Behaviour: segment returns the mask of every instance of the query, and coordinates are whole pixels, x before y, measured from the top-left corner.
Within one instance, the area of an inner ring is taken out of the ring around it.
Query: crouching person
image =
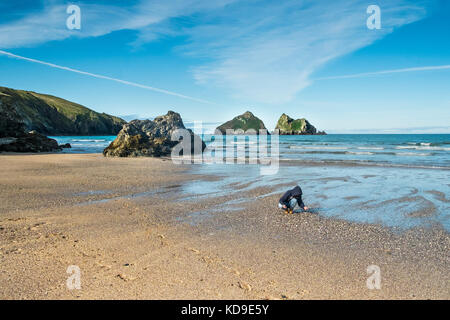
[[[297,205],[302,209],[305,211],[309,209],[303,202],[302,197],[302,192],[301,187],[297,186],[292,189],[287,191],[280,199],[279,202],[278,207],[283,210],[287,213],[292,214],[296,205]]]

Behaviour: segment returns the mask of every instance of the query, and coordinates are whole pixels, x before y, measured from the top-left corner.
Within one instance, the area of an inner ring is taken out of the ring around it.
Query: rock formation
[[[116,138],[102,153],[106,156],[129,157],[145,156],[154,157],[167,156],[171,155],[172,150],[180,141],[171,141],[172,133],[178,129],[186,129],[180,115],[170,110],[166,115],[158,117],[153,120],[134,120],[124,125],[122,129],[119,133]],[[206,146],[200,137],[194,134],[191,130],[187,129],[189,135],[191,140],[191,152],[200,152],[204,150]],[[193,149],[197,146],[196,150]]]
[[[253,115],[251,112],[248,111],[243,114],[238,116],[216,128],[216,130],[219,130],[222,134],[226,134],[226,130],[230,129],[236,131],[235,134],[244,133],[248,130],[252,129],[256,131],[256,134],[259,134],[260,129],[266,129],[266,128],[262,120]]]
[[[276,126],[275,131],[279,130],[278,131],[280,135],[325,135],[326,133],[322,131],[318,131],[314,126],[309,123],[309,121],[303,118],[294,120],[287,115],[283,113],[279,119]]]
[[[61,150],[61,149],[58,145],[56,140],[45,137],[47,136],[42,135],[35,131],[28,132],[25,126],[17,112],[14,106],[10,104],[5,104],[0,98],[0,152],[49,152]]]

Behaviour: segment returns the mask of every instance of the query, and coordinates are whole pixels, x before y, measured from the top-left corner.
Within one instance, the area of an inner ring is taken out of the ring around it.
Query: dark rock
[[[248,111],[243,114],[238,116],[216,128],[216,130],[219,130],[222,134],[226,134],[226,130],[234,130],[234,134],[248,134],[247,130],[254,130],[258,134],[260,133],[259,130],[267,130],[262,120],[253,115],[251,112]]]
[[[124,125],[122,129],[119,133],[116,138],[103,152],[104,156],[132,157],[143,156],[156,157],[167,156],[171,155],[173,149],[182,139],[173,142],[171,138],[173,133],[178,129],[186,129],[180,115],[170,110],[166,115],[157,117],[153,120],[134,120]],[[191,153],[203,151],[206,146],[200,137],[194,134],[191,130],[187,129],[187,132],[191,140]],[[194,150],[194,145],[197,145],[200,150]]]
[[[72,148],[70,144],[71,143],[65,143],[67,144],[60,145],[60,148],[64,149],[67,148]]]
[[[1,99],[1,97],[7,96],[0,92],[0,114],[1,114],[0,121],[0,137],[4,138],[5,137],[17,137],[23,135],[26,131],[25,126],[15,108],[12,104],[6,103]]]
[[[27,132],[25,126],[13,105],[5,103],[0,98],[0,152],[51,152],[60,150],[57,141],[49,138],[34,131]]]
[[[0,138],[0,151],[5,152],[50,152],[57,151],[61,150],[56,140],[52,139],[40,134],[36,131],[32,131],[28,133],[25,133],[21,136],[16,137]]]

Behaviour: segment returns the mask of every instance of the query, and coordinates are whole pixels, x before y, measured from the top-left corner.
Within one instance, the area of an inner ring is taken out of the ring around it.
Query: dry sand
[[[53,154],[49,155],[1,155],[0,202],[0,299],[392,299],[450,299],[449,255],[450,238],[447,232],[437,227],[430,229],[417,229],[399,233],[380,226],[351,223],[308,213],[287,216],[273,208],[280,195],[274,195],[251,202],[251,207],[231,211],[221,210],[203,213],[205,209],[233,200],[233,196],[179,201],[181,186],[187,180],[216,178],[191,174],[188,166],[178,166],[160,159],[111,159],[98,155]],[[81,269],[81,290],[69,290],[66,285],[67,269],[72,264]],[[368,265],[378,265],[381,271],[381,289],[369,290],[366,285]],[[246,193],[249,199],[270,192],[271,188],[257,188]]]

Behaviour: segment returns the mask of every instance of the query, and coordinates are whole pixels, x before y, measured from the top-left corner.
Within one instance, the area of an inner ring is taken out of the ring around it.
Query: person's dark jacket
[[[296,199],[298,204],[301,208],[305,207],[305,206],[302,200],[302,191],[300,187],[298,186],[296,186],[296,187],[292,189],[287,191],[280,199],[279,202],[283,205],[287,205],[285,206],[289,207],[289,203],[292,198],[294,198]]]

